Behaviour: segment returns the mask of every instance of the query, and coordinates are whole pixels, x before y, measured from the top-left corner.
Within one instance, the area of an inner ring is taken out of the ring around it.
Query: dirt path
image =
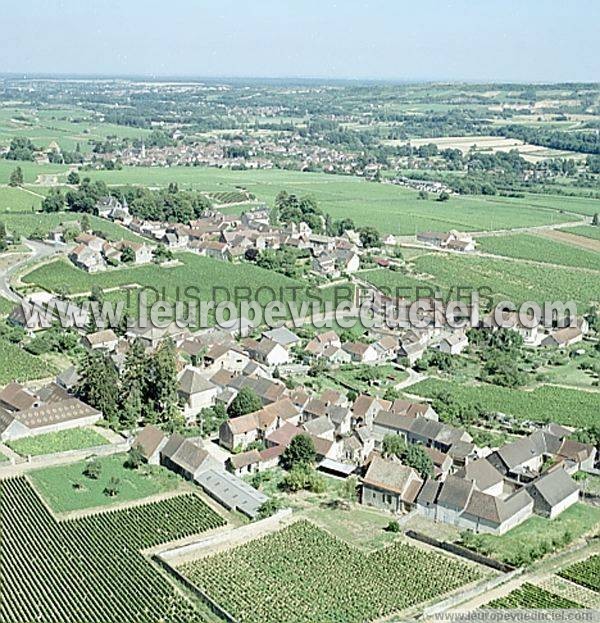
[[[543,236],[556,241],[566,243],[588,250],[600,252],[600,240],[597,240],[558,230],[545,230],[547,231],[540,232]]]

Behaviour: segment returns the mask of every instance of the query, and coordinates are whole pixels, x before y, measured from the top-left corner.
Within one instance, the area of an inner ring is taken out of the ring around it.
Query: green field
[[[8,442],[7,445],[16,452],[23,456],[34,456],[67,451],[105,445],[108,443],[107,439],[99,433],[91,429],[81,428],[76,428],[63,431],[50,433]]]
[[[486,608],[509,609],[570,609],[583,608],[580,604],[539,587],[525,582],[523,585],[512,591],[507,595],[493,601],[486,605]]]
[[[565,578],[596,592],[600,594],[600,555],[594,555],[586,560],[576,563],[565,569],[560,573],[561,577]]]
[[[530,391],[511,389],[482,383],[473,385],[431,378],[411,386],[404,391],[408,393],[427,398],[435,398],[449,393],[455,400],[463,404],[479,405],[487,411],[500,412],[512,415],[519,419],[543,422],[553,422],[575,426],[589,426],[598,422],[598,406],[600,402],[600,392],[591,392],[548,386],[542,386]]]
[[[121,288],[126,285],[137,284],[143,287],[158,289],[164,300],[193,302],[198,300],[219,302],[225,299],[227,291],[232,299],[248,296],[264,305],[273,300],[291,301],[295,290],[298,301],[307,301],[306,286],[303,282],[291,279],[280,274],[245,263],[237,265],[199,256],[191,253],[181,253],[176,256],[182,264],[170,267],[159,267],[155,265],[148,265],[109,271],[103,273],[89,274],[75,267],[67,260],[58,260],[40,267],[25,276],[22,281],[52,290],[66,286],[70,293],[88,292],[95,285],[104,288]],[[106,296],[106,300],[117,301],[126,299],[126,294],[122,290]],[[334,294],[331,288],[317,291],[324,300],[329,300]],[[129,312],[136,314],[134,295]],[[338,290],[339,295],[345,297],[343,292]],[[149,294],[150,303],[155,301]]]
[[[8,184],[11,174],[17,166],[22,168],[25,183],[35,183],[39,175],[53,175],[66,174],[68,169],[66,165],[50,164],[38,164],[34,162],[26,161],[18,161],[8,160],[0,158],[0,184]]]
[[[512,234],[514,235],[488,237],[479,239],[478,244],[479,250],[487,253],[521,259],[530,260],[552,264],[590,269],[600,270],[600,253],[579,248],[570,244],[556,241],[540,236],[525,234]]]
[[[189,167],[155,168],[130,167],[117,171],[91,171],[88,176],[116,185],[135,184],[150,186],[166,186],[173,181],[178,182],[180,187],[191,187],[208,192],[220,192],[247,189],[258,198],[272,205],[277,194],[280,190],[314,196],[321,208],[335,219],[352,218],[358,226],[373,225],[385,233],[414,235],[417,231],[459,229],[472,231],[532,226],[572,221],[577,218],[558,214],[558,206],[548,210],[524,201],[515,204],[490,197],[460,196],[443,203],[432,200],[419,200],[416,191],[389,184],[371,183],[356,177],[277,170],[239,171],[211,168]]]
[[[37,147],[47,149],[51,142],[56,142],[62,150],[74,151],[78,143],[83,153],[90,150],[88,143],[89,139],[104,140],[110,136],[134,138],[145,136],[151,132],[148,130],[102,122],[90,111],[79,108],[45,108],[36,110],[21,108],[0,108],[0,143],[8,144],[14,137],[28,137]]]
[[[418,257],[414,261],[414,270],[420,276],[416,279],[399,272],[384,270],[374,270],[360,274],[376,286],[382,286],[393,290],[398,287],[421,285],[437,286],[446,296],[456,296],[457,288],[465,290],[475,289],[480,291],[482,298],[491,292],[495,301],[508,300],[518,305],[524,302],[533,301],[540,303],[558,301],[574,301],[586,312],[591,301],[600,301],[600,280],[596,274],[568,267],[552,266],[539,266],[502,259],[460,256],[435,253]]]
[[[381,618],[435,598],[481,577],[475,566],[399,542],[367,554],[336,538],[307,521],[300,521],[277,532],[215,555],[181,566],[181,571],[241,623],[277,623],[281,622],[310,623],[321,621],[359,623]]]
[[[145,465],[136,470],[131,470],[124,467],[126,456],[121,454],[96,459],[101,465],[100,477],[95,480],[83,475],[86,463],[82,462],[32,471],[29,476],[36,489],[55,512],[66,512],[142,499],[155,494],[176,489],[184,482],[176,475],[161,467]],[[112,497],[105,495],[103,491],[112,477],[120,481],[118,494]]]
[[[573,234],[596,240],[600,240],[600,227],[596,226],[587,225],[578,226],[569,228],[565,228],[561,230],[567,233]]]
[[[28,353],[18,346],[4,339],[0,338],[0,387],[13,381],[25,382],[54,376],[57,372],[56,368],[41,358]]]
[[[0,485],[0,521],[3,537],[0,541],[0,567],[3,595],[0,605],[0,620],[7,623],[20,623],[36,621],[40,623],[130,623],[212,623],[216,619],[198,602],[191,603],[160,572],[139,550],[210,530],[224,524],[224,520],[199,498],[191,495],[179,496],[139,507],[66,521],[56,521],[24,477],[1,480]]]
[[[45,234],[62,224],[80,220],[82,215],[71,212],[47,213],[31,210],[31,205],[35,203],[37,209],[41,203],[41,199],[23,191],[6,188],[0,188],[0,220],[10,232],[17,233],[23,237],[27,237],[36,230]],[[139,242],[145,241],[149,242],[128,229],[116,223],[89,214],[90,223],[93,230],[100,232],[109,240],[129,240]],[[25,202],[21,207],[21,211],[17,211],[19,201]]]
[[[14,308],[15,304],[11,301],[5,298],[0,296],[0,316],[6,316],[11,313]]]
[[[37,190],[29,192],[22,188],[0,187],[0,218],[2,218],[2,213],[10,213],[33,212],[32,208],[39,209],[41,204],[42,198]]]
[[[562,512],[556,519],[551,520],[534,515],[502,536],[484,534],[476,536],[488,555],[495,559],[519,566],[529,563],[554,549],[560,549],[597,528],[600,521],[600,509],[581,503],[577,503]],[[545,547],[549,548],[544,552]]]

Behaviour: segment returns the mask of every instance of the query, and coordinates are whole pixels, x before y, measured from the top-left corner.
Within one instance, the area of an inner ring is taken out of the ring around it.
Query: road
[[[31,254],[27,254],[23,259],[4,270],[0,270],[0,296],[16,303],[20,302],[21,298],[16,292],[11,289],[10,284],[11,277],[25,265],[39,261],[59,252],[57,248],[51,245],[41,242],[30,240],[23,240],[23,244],[31,250]]]

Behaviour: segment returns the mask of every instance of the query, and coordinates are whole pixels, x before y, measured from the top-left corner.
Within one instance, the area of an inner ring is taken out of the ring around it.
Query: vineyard
[[[479,578],[480,574],[474,567],[401,543],[396,543],[367,555],[334,537],[307,521],[300,521],[278,532],[221,553],[182,566],[179,570],[241,623],[296,623],[329,622],[360,623],[389,615],[441,595]]]
[[[481,251],[497,255],[552,264],[590,269],[600,270],[600,254],[564,243],[539,236],[527,234],[512,234],[512,235],[481,238],[478,243]]]
[[[485,608],[512,609],[578,609],[583,607],[580,604],[550,592],[544,589],[529,583],[524,583],[522,586],[516,589],[506,596],[493,601],[488,604]]]
[[[54,366],[43,359],[28,353],[18,346],[0,337],[0,387],[14,380],[22,382],[30,381],[53,376],[57,371]]]
[[[206,620],[139,552],[139,548],[203,531],[221,524],[223,520],[199,499],[192,496],[176,498],[130,510],[119,511],[72,521],[57,522],[48,512],[26,480],[22,477],[0,481],[0,517],[4,535],[0,547],[0,573],[3,580],[3,599],[0,605],[0,623],[22,623],[27,620],[43,623],[97,623],[201,623]]]
[[[600,555],[594,555],[586,560],[576,563],[560,572],[560,576],[587,588],[600,593]]]
[[[216,203],[222,205],[233,204],[250,201],[254,199],[253,195],[247,191],[223,191],[221,192],[216,192],[208,193],[208,197]]]
[[[524,419],[542,422],[553,422],[582,427],[588,426],[597,421],[598,405],[598,394],[594,393],[549,386],[543,386],[530,391],[507,388],[484,383],[469,385],[457,382],[431,378],[411,386],[408,391],[412,394],[429,398],[436,398],[450,393],[454,399],[465,405],[479,405],[487,411],[496,411],[512,415],[519,419]]]

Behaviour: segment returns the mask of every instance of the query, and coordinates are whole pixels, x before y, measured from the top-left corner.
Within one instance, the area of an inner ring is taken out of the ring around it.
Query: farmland
[[[57,371],[54,366],[43,359],[26,352],[20,347],[0,337],[0,386],[4,385],[14,380],[21,382],[30,381],[49,377],[54,375]]]
[[[505,236],[497,236],[481,238],[478,242],[479,250],[491,254],[552,264],[581,268],[600,270],[600,253],[585,250],[566,243],[551,240],[540,236],[525,234],[514,234]]]
[[[149,134],[148,130],[128,127],[102,122],[91,111],[87,111],[80,108],[50,108],[34,111],[22,108],[0,108],[0,143],[8,144],[15,137],[28,137],[37,147],[48,148],[51,142],[56,142],[63,151],[74,151],[78,144],[83,152],[89,150],[88,139],[104,140],[109,136],[137,138]]]
[[[586,225],[572,227],[559,230],[571,234],[580,236],[594,240],[600,240],[600,227],[596,226]]]
[[[560,576],[583,586],[596,592],[600,593],[600,555],[594,555],[586,560],[576,563],[560,572]]]
[[[100,179],[109,184],[137,184],[151,186],[166,186],[175,180],[182,187],[191,187],[210,193],[246,189],[259,199],[272,205],[277,194],[282,190],[301,195],[307,194],[314,197],[321,208],[335,219],[352,218],[358,226],[372,225],[384,233],[414,235],[417,231],[459,229],[472,231],[532,226],[571,221],[575,218],[559,214],[557,204],[549,210],[529,205],[528,201],[518,202],[502,201],[492,197],[456,196],[442,203],[431,200],[420,200],[416,191],[389,184],[370,183],[355,177],[276,170],[268,171],[232,171],[221,169],[193,167],[175,167],[167,169],[132,167],[116,171],[95,171],[88,174],[93,179]]]
[[[0,604],[0,622],[7,623],[30,621],[72,623],[104,623],[109,620],[113,623],[155,623],[160,620],[171,623],[201,623],[207,620],[139,553],[138,549],[207,530],[222,524],[223,520],[197,498],[176,498],[135,509],[70,521],[57,521],[53,518],[23,477],[0,481],[0,512],[3,529],[3,538],[0,544],[0,565],[3,581],[3,598]]]
[[[597,421],[599,393],[582,391],[549,386],[542,386],[530,391],[511,389],[483,383],[472,385],[438,379],[428,379],[411,386],[408,390],[409,393],[428,398],[434,398],[448,393],[456,400],[464,404],[477,405],[488,411],[500,412],[512,415],[519,419],[546,422],[550,421],[575,426],[588,426]]]
[[[561,266],[538,266],[509,260],[484,257],[466,257],[435,253],[416,257],[412,263],[412,274],[395,271],[377,269],[360,273],[361,277],[380,288],[385,288],[387,292],[407,296],[414,293],[417,286],[425,289],[420,293],[428,296],[426,288],[440,291],[446,297],[457,297],[457,288],[461,288],[462,295],[475,289],[480,292],[482,304],[489,295],[495,303],[508,299],[518,305],[531,300],[542,304],[547,301],[574,301],[584,310],[588,309],[590,301],[600,300],[600,281],[594,273]]]
[[[398,542],[367,555],[306,521],[300,521],[275,533],[232,549],[183,566],[179,570],[242,623],[272,623],[326,621],[343,621],[347,623],[359,623],[388,615],[421,603],[476,580],[481,576],[475,567]]]
[[[74,428],[59,432],[55,432],[12,441],[6,443],[9,447],[22,456],[33,456],[86,448],[104,445],[108,443],[106,438],[99,433],[91,429],[83,428]]]
[[[559,596],[544,589],[529,583],[525,583],[513,591],[508,595],[493,601],[487,604],[486,608],[535,609],[569,609],[582,608],[581,605],[564,597]]]
[[[115,455],[96,459],[100,466],[100,474],[96,479],[83,475],[87,462],[81,462],[36,470],[30,473],[31,480],[36,489],[55,512],[66,512],[132,501],[166,491],[172,491],[182,486],[183,482],[178,476],[161,467],[151,466],[144,466],[136,470],[124,468],[125,455]],[[119,492],[111,497],[105,496],[104,491],[111,478],[119,479]]]
[[[418,257],[414,261],[415,271],[422,276],[430,275],[432,281],[446,293],[456,292],[455,288],[459,287],[473,289],[487,288],[495,301],[508,300],[518,304],[528,301],[542,303],[546,301],[575,301],[582,309],[587,310],[591,301],[600,301],[600,280],[595,274],[566,267],[537,266],[501,259],[455,256],[450,257],[437,254]],[[396,274],[379,271],[383,276],[374,275],[370,280],[377,285],[382,278],[392,282]]]
[[[192,302],[214,300],[220,303],[229,292],[231,300],[249,297],[263,305],[273,300],[291,301],[295,293],[299,302],[307,300],[307,286],[301,282],[248,263],[236,265],[188,253],[177,254],[178,266],[162,267],[147,265],[109,271],[90,275],[64,260],[58,260],[38,268],[24,277],[23,282],[38,285],[53,291],[64,286],[72,294],[90,291],[93,286],[104,288],[119,288],[133,284],[160,291],[163,300]],[[330,299],[333,294],[331,288],[314,292],[324,300]],[[126,295],[122,290],[109,300],[126,300]],[[346,298],[350,286],[346,286],[344,291],[338,290],[339,297]],[[135,307],[130,307],[130,313],[136,314]],[[149,294],[150,303],[155,301]]]
[[[473,149],[477,152],[494,153],[515,150],[528,161],[535,162],[549,158],[567,157],[573,155],[569,152],[548,149],[535,145],[527,144],[520,140],[516,139],[494,136],[452,136],[437,138],[418,138],[410,140],[410,144],[414,147],[431,144],[435,144],[440,150],[447,149],[457,149],[466,153]],[[406,144],[405,140],[386,141],[387,144],[396,145]]]

